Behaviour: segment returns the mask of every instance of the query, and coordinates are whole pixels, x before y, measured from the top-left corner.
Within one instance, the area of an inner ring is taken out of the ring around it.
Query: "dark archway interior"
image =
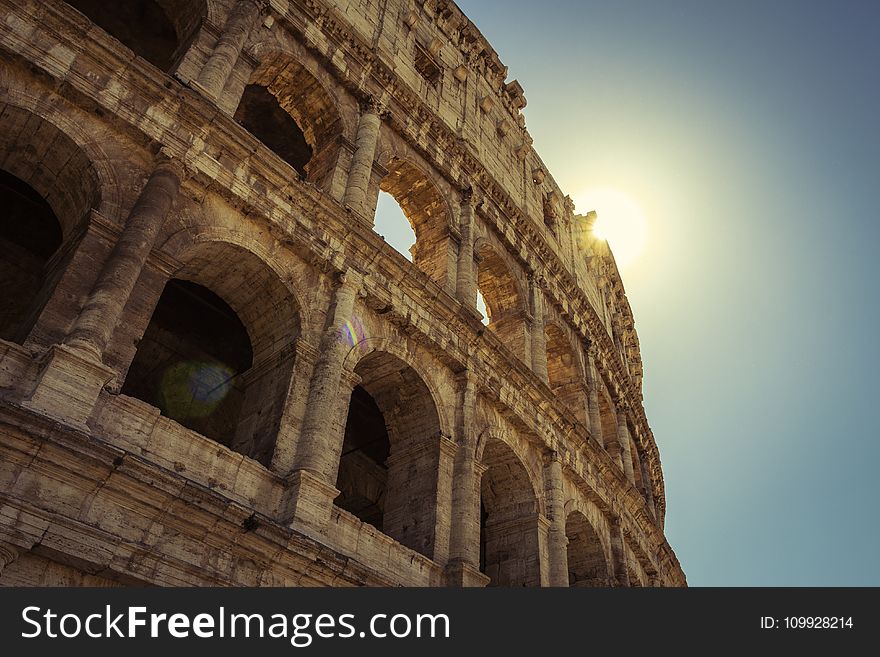
[[[26,183],[5,171],[0,170],[0,206],[2,210],[2,220],[0,224],[0,289],[4,290],[0,298],[0,338],[8,340],[21,341],[44,283],[47,263],[62,243],[62,230],[54,213],[44,198]]]
[[[516,586],[540,586],[540,570],[538,562],[537,500],[527,472],[521,461],[508,446],[497,440],[490,440],[483,451],[482,464],[487,468],[481,479],[480,563],[482,572],[490,578],[489,586],[509,587]]]
[[[566,520],[567,555],[570,586],[589,587],[610,586],[610,579],[605,554],[602,544],[594,528],[583,514],[578,512],[572,512]]]
[[[275,153],[293,167],[303,177],[307,176],[305,168],[312,157],[313,152],[298,124],[290,114],[283,109],[276,98],[265,86],[254,84],[246,85],[242,98],[234,116],[237,121]]]
[[[437,482],[440,454],[440,425],[437,410],[428,387],[415,370],[397,357],[377,350],[362,358],[354,370],[361,382],[352,392],[337,479],[337,488],[341,493],[334,503],[404,545],[432,559],[435,539]]]
[[[382,531],[382,526],[385,490],[387,483],[387,461],[391,447],[384,417],[375,400],[362,386],[355,386],[350,403],[336,487],[340,492],[334,504]]]
[[[182,40],[168,14],[159,3],[152,0],[128,0],[117,2],[108,2],[104,0],[67,0],[67,3],[74,7],[103,29],[133,51],[163,71],[169,71],[174,63]],[[190,6],[200,3],[189,2]]]
[[[248,333],[236,314],[224,300],[203,286],[185,280],[171,279],[165,287],[124,382],[122,393],[142,400],[159,408],[162,414],[189,428],[232,448],[243,400],[244,388],[241,375],[252,366],[253,352]]]

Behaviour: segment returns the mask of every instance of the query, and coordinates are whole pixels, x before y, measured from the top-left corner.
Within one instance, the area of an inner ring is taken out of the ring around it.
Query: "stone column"
[[[476,311],[476,304],[477,282],[474,270],[474,246],[473,223],[474,213],[472,188],[468,188],[462,194],[460,209],[459,225],[461,237],[459,247],[457,263],[456,297],[463,305],[471,310]]]
[[[432,558],[438,564],[447,564],[449,559],[449,552],[452,530],[452,501],[455,463],[455,454],[457,450],[457,443],[449,437],[440,435],[439,440],[439,454],[436,461],[437,477],[435,507],[434,532],[434,550]]]
[[[591,433],[593,437],[600,445],[604,447],[606,443],[603,433],[599,403],[599,375],[595,364],[597,357],[597,347],[592,343],[587,349],[585,367],[587,375],[587,384],[588,388],[587,399],[588,414]]]
[[[450,542],[446,573],[447,583],[451,586],[485,586],[490,579],[479,571],[480,545],[480,498],[481,478],[486,468],[476,461],[476,449],[477,437],[474,432],[474,414],[476,402],[476,381],[472,371],[467,370],[458,377],[460,403],[458,405],[456,423],[456,448],[452,485]]]
[[[44,355],[35,386],[22,404],[39,412],[82,427],[93,409],[102,388],[113,378],[114,372],[102,362],[103,354],[120,319],[124,308],[178,193],[183,173],[179,164],[169,160],[164,160],[157,165],[139,196],[70,333],[62,344],[55,345]]]
[[[544,324],[543,294],[538,277],[530,274],[529,283],[532,317],[531,340],[532,369],[543,381],[548,382],[548,371],[546,347],[546,340]]]
[[[631,483],[635,484],[635,480],[633,466],[633,461],[631,451],[631,439],[628,426],[628,415],[625,407],[620,402],[617,406],[617,438],[619,445],[622,462],[622,466],[626,477]]]
[[[6,567],[15,561],[19,555],[19,548],[12,544],[0,540],[0,574],[1,576]]]
[[[568,587],[567,536],[566,537],[562,466],[558,455],[555,451],[548,454],[545,458],[544,473],[547,510],[547,516],[550,524],[548,533],[549,553],[549,585],[556,587]]]
[[[375,155],[381,123],[379,105],[373,101],[369,101],[361,105],[361,111],[355,143],[355,151],[350,168],[343,201],[344,205],[363,218],[369,218],[366,201]]]
[[[193,86],[212,100],[217,100],[220,96],[245,44],[268,4],[263,0],[241,0],[236,3],[225,24],[222,33],[216,43],[213,51],[203,66]]]
[[[615,585],[622,587],[630,587],[628,569],[627,571],[625,548],[625,542],[619,516],[612,516],[609,521],[610,531],[610,542],[612,554]]]
[[[344,326],[352,317],[356,298],[362,282],[362,276],[353,270],[339,275],[339,285],[336,289],[333,308],[329,312],[330,319],[322,339],[321,354],[315,368],[295,459],[295,470],[291,478],[291,505],[287,517],[321,529],[329,519],[333,500],[339,494],[335,487],[340,454],[344,437],[345,419],[351,392],[358,382],[356,375],[343,378],[345,357],[353,347],[345,338]]]
[[[176,197],[180,187],[182,172],[178,164],[166,159],[155,168],[128,217],[124,228],[101,272],[65,343],[71,347],[89,351],[99,361],[118,323],[124,308]]]
[[[288,476],[294,467],[297,440],[306,411],[310,384],[318,357],[318,349],[299,336],[296,341],[295,351],[296,356],[291,375],[271,465],[272,471],[282,476]]]

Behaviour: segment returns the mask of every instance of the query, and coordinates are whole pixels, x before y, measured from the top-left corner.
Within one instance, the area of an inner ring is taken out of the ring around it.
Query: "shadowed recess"
[[[232,445],[244,394],[244,384],[238,377],[252,366],[253,352],[247,332],[236,314],[224,300],[206,288],[188,281],[173,279],[166,285],[122,388],[122,393],[139,398],[159,408],[163,414],[187,427],[228,446]]]
[[[107,2],[103,0],[67,0],[67,4],[73,6],[100,27],[133,51],[163,71],[170,71],[192,39],[206,13],[205,3],[189,0],[127,0],[120,2]]]
[[[281,106],[276,98],[265,87],[255,84],[247,85],[234,117],[237,121],[275,153],[294,168],[304,178],[306,174],[306,166],[312,157],[312,149],[296,121]]]
[[[28,324],[28,319],[45,283],[45,272],[48,261],[62,243],[62,234],[60,225],[52,209],[42,196],[26,183],[5,171],[0,170],[0,279],[0,288],[4,291],[0,298],[0,338],[15,341],[21,341]]]
[[[373,352],[362,359],[354,370],[362,382],[352,391],[336,486],[340,493],[334,503],[382,531],[390,537],[430,558],[434,550],[440,427],[437,409],[429,389],[417,372],[397,357],[385,352]]]

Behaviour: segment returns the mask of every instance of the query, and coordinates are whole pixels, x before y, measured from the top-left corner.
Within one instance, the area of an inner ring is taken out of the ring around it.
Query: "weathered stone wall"
[[[662,532],[665,503],[660,459],[641,402],[641,366],[632,318],[612,255],[588,234],[594,215],[579,217],[532,148],[521,111],[526,99],[483,37],[452,2],[395,0],[351,3],[285,0],[155,4],[165,30],[124,30],[103,15],[101,28],[89,19],[90,3],[0,1],[0,169],[26,187],[0,188],[10,198],[22,189],[45,200],[63,239],[46,262],[39,295],[23,288],[8,312],[23,330],[0,341],[0,583],[306,585],[684,585],[684,576]],[[410,263],[371,229],[380,189],[396,197],[417,235]],[[34,260],[19,234],[7,233],[2,262],[10,271]],[[191,307],[159,305],[165,289],[175,291]],[[490,310],[487,327],[475,309],[478,289]],[[284,151],[284,130],[296,131],[297,146]],[[290,158],[308,158],[299,174]]]

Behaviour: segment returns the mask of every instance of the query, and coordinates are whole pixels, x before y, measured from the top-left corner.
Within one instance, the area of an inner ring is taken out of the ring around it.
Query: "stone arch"
[[[590,587],[611,586],[613,578],[607,553],[597,531],[585,514],[578,510],[574,510],[566,514],[567,559],[569,576],[569,586],[578,587]]]
[[[358,354],[352,372],[357,383],[351,392],[336,485],[340,493],[334,503],[406,546],[433,559],[437,537],[437,497],[443,435],[438,404],[424,377],[412,365],[391,352],[376,348],[356,349],[349,354]]]
[[[527,300],[523,293],[519,282],[513,274],[507,259],[486,239],[478,239],[474,248],[477,264],[477,286],[486,306],[488,314],[488,326],[521,360],[527,360],[528,352],[528,337],[525,319]]]
[[[347,133],[344,117],[340,111],[338,100],[304,64],[290,54],[279,50],[270,50],[259,54],[260,62],[249,79],[234,115],[235,119],[289,164],[305,179],[326,189],[336,169],[341,136]]]
[[[606,447],[617,442],[617,423],[616,410],[607,389],[604,385],[600,385],[598,396],[600,420],[603,440]]]
[[[206,2],[185,0],[129,0],[125,2],[107,2],[103,0],[64,0],[139,56],[166,73],[173,70],[190,44],[207,16],[208,8]]]
[[[0,103],[0,192],[3,210],[0,222],[0,283],[5,291],[0,306],[0,338],[22,343],[28,337],[70,263],[92,210],[101,205],[102,185],[92,157],[62,129],[30,109],[8,103]]]
[[[638,556],[629,544],[625,543],[626,565],[630,587],[645,587],[650,585],[650,580]]]
[[[269,269],[286,289],[286,293],[293,301],[291,308],[299,332],[313,330],[313,319],[308,303],[304,303],[303,291],[291,279],[291,265],[278,255],[271,244],[263,244],[259,238],[263,235],[222,226],[201,224],[195,231],[191,228],[183,228],[168,236],[159,247],[161,251],[182,262],[190,258],[194,249],[198,249],[200,244],[226,243],[249,253],[256,257],[265,267]]]
[[[181,256],[182,265],[164,287],[123,382],[122,393],[152,404],[173,420],[267,466],[272,456],[295,357],[295,341],[300,332],[301,323],[297,301],[276,273],[257,255],[228,241],[195,241]]]
[[[545,337],[547,357],[548,379],[549,384],[554,393],[574,414],[577,419],[583,423],[587,423],[586,404],[586,391],[580,362],[572,345],[569,335],[556,323],[545,320]]]
[[[487,436],[478,447],[478,459],[483,472],[480,482],[480,570],[490,578],[489,586],[539,586],[541,582],[540,570],[539,501],[534,484],[525,465],[507,443],[493,436]]]
[[[452,215],[447,199],[425,171],[407,158],[392,156],[382,163],[387,172],[379,183],[379,190],[393,197],[409,222],[416,239],[415,245],[411,250],[414,264],[431,278],[445,286],[453,284],[449,274],[449,264],[454,255],[450,251],[449,230]]]
[[[387,352],[415,371],[429,391],[437,409],[441,433],[445,436],[451,435],[454,419],[447,414],[442,401],[441,385],[419,359],[412,344],[408,341],[397,336],[388,337],[384,336],[364,336],[351,340],[353,344],[351,349],[346,356],[343,363],[344,370],[348,372],[354,372],[359,362],[374,352]],[[356,332],[369,330],[361,326],[353,328],[347,326],[346,331]],[[361,322],[356,317],[353,323]]]

